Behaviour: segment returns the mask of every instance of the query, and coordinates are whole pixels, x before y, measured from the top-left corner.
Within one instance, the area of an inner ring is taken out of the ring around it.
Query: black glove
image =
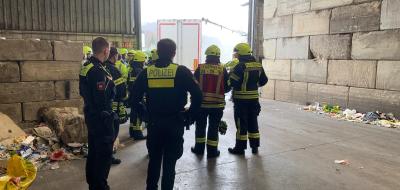
[[[219,127],[218,128],[221,135],[225,135],[228,127],[226,122],[221,120],[219,124]]]
[[[186,108],[184,112],[183,110],[183,115],[184,125],[186,128],[186,130],[190,130],[190,126],[194,123],[194,119],[192,117],[190,112],[189,112]]]
[[[147,123],[148,121],[149,123],[149,116],[146,105],[142,102],[141,102],[139,107],[137,109],[138,114],[141,120]]]

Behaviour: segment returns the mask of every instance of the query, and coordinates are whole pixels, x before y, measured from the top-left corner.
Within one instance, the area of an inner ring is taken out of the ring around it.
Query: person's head
[[[85,59],[89,58],[92,54],[92,49],[88,46],[83,46],[83,51],[84,59]]]
[[[138,50],[138,51],[135,52],[133,60],[134,62],[139,63],[142,65],[144,65],[145,61],[146,63],[147,55],[143,52]]]
[[[119,54],[121,55],[121,59],[126,60],[128,51],[126,48],[120,48]]]
[[[110,50],[109,58],[108,59],[111,63],[115,63],[118,59],[118,51],[115,47],[111,47]]]
[[[151,61],[154,62],[159,58],[158,55],[158,53],[156,49],[152,49],[154,50],[151,50]]]
[[[234,57],[237,58],[241,57],[242,56],[247,56],[252,55],[252,51],[250,45],[246,43],[241,43],[237,44],[234,48]]]
[[[127,59],[125,60],[129,61],[133,60],[135,52],[137,51],[134,50],[129,50],[127,54]]]
[[[159,58],[160,59],[165,59],[170,60],[172,61],[176,53],[176,45],[174,41],[170,39],[166,38],[167,39],[161,39],[157,44],[157,50]]]
[[[208,47],[205,52],[206,58],[206,63],[220,63],[220,53],[221,55],[220,49],[219,47],[215,45],[212,45]]]
[[[102,37],[98,37],[92,41],[92,47],[94,56],[98,59],[103,62],[107,60],[109,56],[110,50],[110,46],[106,39]]]

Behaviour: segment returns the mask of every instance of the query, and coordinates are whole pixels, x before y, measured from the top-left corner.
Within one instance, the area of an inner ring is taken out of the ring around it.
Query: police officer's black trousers
[[[100,118],[92,118],[84,117],[88,128],[88,155],[86,163],[86,179],[89,186],[89,190],[106,190],[110,189],[107,182],[112,160],[113,144],[115,134],[113,133],[114,129],[108,129],[105,125]]]
[[[201,109],[196,122],[196,129],[195,133],[196,139],[196,144],[194,148],[198,151],[204,151],[205,145],[206,143],[207,145],[207,152],[210,153],[215,153],[218,149],[218,127],[223,115],[223,108],[201,108]],[[207,118],[208,120],[208,127],[207,138],[206,140]]]
[[[236,148],[241,149],[247,149],[247,138],[249,139],[250,147],[252,148],[256,148],[260,146],[260,139],[259,128],[257,118],[261,110],[260,103],[259,105],[258,99],[250,100],[239,100],[235,99],[234,102],[234,114],[235,122],[237,130],[236,137]]]
[[[174,116],[174,117],[154,119],[155,123],[151,121],[148,126],[147,146],[149,155],[149,159],[147,181],[147,190],[158,190],[158,183],[160,176],[161,165],[163,169],[161,187],[162,190],[172,190],[174,185],[175,175],[175,169],[176,161],[182,156],[183,150],[183,138],[184,130],[183,121],[180,116]]]
[[[131,137],[135,137],[137,135],[142,135],[143,129],[141,125],[142,125],[142,122],[137,110],[137,108],[133,107],[131,107],[130,120],[130,126],[129,130],[130,134]]]

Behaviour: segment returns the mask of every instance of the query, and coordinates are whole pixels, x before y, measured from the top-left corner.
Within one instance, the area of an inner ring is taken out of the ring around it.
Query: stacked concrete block
[[[263,65],[269,77],[274,83],[262,89],[262,97],[281,101],[299,103],[309,103],[316,102],[339,105],[344,108],[353,108],[362,111],[375,111],[392,112],[400,117],[400,74],[400,1],[396,0],[296,0],[292,1],[284,0],[264,0],[264,41],[263,46],[264,58]]]
[[[66,106],[77,107],[82,110],[83,103],[79,95],[79,84],[78,82],[82,56],[82,43],[76,42],[62,42],[56,41],[52,42],[44,40],[0,40],[0,104],[0,111],[10,116],[16,123],[27,123],[38,119],[37,112],[40,108],[47,106],[53,106],[57,107]]]

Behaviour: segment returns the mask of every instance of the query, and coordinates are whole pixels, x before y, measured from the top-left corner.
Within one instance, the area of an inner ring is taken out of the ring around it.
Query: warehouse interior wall
[[[263,65],[270,80],[267,86],[262,89],[262,97],[276,100],[301,104],[318,103],[339,105],[343,108],[349,108],[356,109],[361,112],[373,111],[392,112],[400,117],[400,18],[400,1],[396,0],[264,0],[263,9],[263,18],[258,20],[259,28],[263,27],[263,49]]]

